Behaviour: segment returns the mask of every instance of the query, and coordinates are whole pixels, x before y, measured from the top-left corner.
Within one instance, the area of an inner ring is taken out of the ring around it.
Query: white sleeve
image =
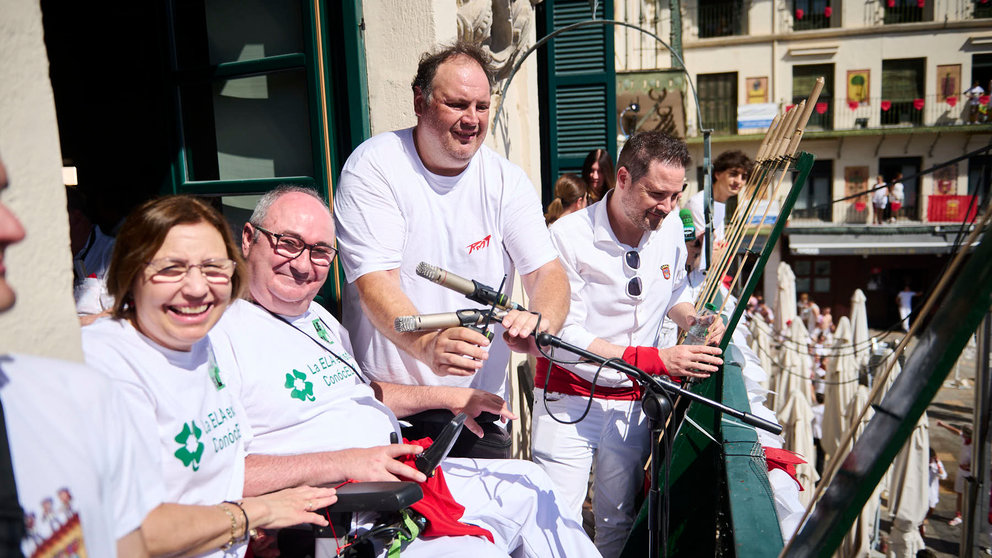
[[[504,188],[503,212],[501,224],[504,238],[504,247],[521,275],[530,273],[558,257],[558,252],[552,242],[542,212],[541,205],[533,185],[523,172],[519,170],[519,178],[504,177],[512,182]]]
[[[570,307],[560,334],[561,340],[581,348],[588,348],[597,336],[585,328],[588,313],[582,295],[584,280],[579,274],[575,265],[575,256],[569,245],[567,232],[561,230],[557,223],[551,226],[551,237],[560,254],[560,259],[566,271],[570,286]]]
[[[690,197],[686,207],[691,211],[695,229],[697,232],[705,230],[705,224],[703,212],[703,192],[700,192]]]
[[[115,537],[119,539],[138,528],[148,513],[162,502],[164,497],[163,484],[160,474],[161,469],[157,460],[159,447],[150,448],[144,440],[156,440],[157,426],[150,430],[146,420],[138,419],[132,411],[133,406],[126,403],[123,389],[110,389],[103,403],[103,416],[105,447],[109,474],[104,487],[104,501],[112,507],[115,524]],[[117,382],[110,382],[114,388],[119,387]]]
[[[352,282],[370,272],[395,269],[400,267],[406,242],[406,232],[405,219],[378,161],[368,153],[372,150],[359,148],[349,159],[341,175],[334,202],[334,212],[339,252],[347,281]]]
[[[687,248],[681,230],[676,230],[671,235],[673,240],[677,243],[675,267],[674,269],[679,270],[678,274],[681,278],[673,287],[671,296],[664,313],[666,317],[670,310],[676,305],[683,302],[694,304],[693,295],[693,290],[690,285],[688,272],[684,272],[687,260]]]

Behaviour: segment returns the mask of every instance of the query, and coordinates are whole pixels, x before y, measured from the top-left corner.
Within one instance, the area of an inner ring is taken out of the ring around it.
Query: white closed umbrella
[[[875,526],[875,521],[880,505],[881,486],[879,485],[867,501],[856,521],[844,539],[837,555],[846,558],[863,557],[869,555],[871,543]],[[858,421],[858,416],[867,403],[869,394],[868,386],[857,386],[850,408],[847,426],[855,431],[852,443],[858,439],[875,412],[870,408],[862,419]]]
[[[866,297],[863,291],[856,289],[851,298],[851,314],[850,319],[853,332],[851,340],[853,341],[855,349],[855,359],[858,366],[862,366],[867,365],[871,351],[868,341],[869,341],[870,333],[868,327],[866,305]]]
[[[813,496],[815,483],[819,480],[819,476],[815,468],[816,450],[813,438],[812,426],[813,414],[808,395],[797,390],[790,393],[786,404],[778,416],[784,428],[785,448],[799,455],[806,463],[796,465],[796,478],[804,489],[799,495],[800,501],[804,507],[808,506]]]
[[[810,359],[808,352],[808,333],[801,320],[793,319],[781,351],[780,360],[782,368],[775,380],[774,410],[778,413],[784,408],[792,391],[798,391],[804,395],[810,405],[812,389]]]
[[[928,481],[929,477],[929,441],[926,414],[924,413],[906,444],[897,456],[891,468],[891,483],[889,491],[889,511],[892,517],[892,527],[890,531],[890,556],[900,557],[915,557],[918,550],[923,549],[923,541],[918,529],[928,511],[929,499]]]
[[[845,316],[840,319],[835,335],[835,339],[828,362],[824,398],[823,436],[820,443],[825,453],[832,458],[838,451],[838,447],[848,426],[848,413],[857,388],[858,370],[851,342],[852,333],[850,320]]]
[[[775,303],[775,309],[774,326],[776,332],[783,332],[788,328],[787,324],[797,316],[797,306],[795,276],[790,266],[784,262],[779,265],[777,272],[778,284],[778,290]]]
[[[773,377],[776,368],[773,364],[771,342],[772,337],[771,332],[771,327],[762,316],[756,314],[750,323],[751,333],[751,337],[750,348],[758,358],[760,368],[764,370],[769,378]],[[768,379],[761,382],[764,388],[768,389],[771,384]]]

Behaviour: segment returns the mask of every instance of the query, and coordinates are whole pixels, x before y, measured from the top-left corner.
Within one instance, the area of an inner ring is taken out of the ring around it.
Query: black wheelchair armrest
[[[329,512],[397,511],[406,508],[423,498],[422,488],[416,482],[357,482],[343,485],[337,488],[338,501],[328,508]]]

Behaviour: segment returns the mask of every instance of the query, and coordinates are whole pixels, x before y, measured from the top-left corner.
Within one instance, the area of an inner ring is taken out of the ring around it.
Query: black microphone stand
[[[718,402],[684,389],[681,386],[657,376],[653,376],[621,360],[607,358],[570,344],[551,334],[535,332],[535,337],[538,345],[545,347],[549,346],[566,350],[593,362],[625,374],[643,386],[642,408],[648,419],[652,438],[650,454],[651,464],[651,486],[648,496],[648,532],[649,558],[658,558],[660,546],[667,545],[667,541],[661,540],[661,522],[660,511],[661,487],[657,486],[660,472],[660,453],[657,441],[663,432],[667,418],[671,415],[673,407],[670,397],[677,394],[710,407],[723,413],[734,417],[751,426],[762,429],[777,435],[783,431],[782,426],[745,412],[729,407]]]

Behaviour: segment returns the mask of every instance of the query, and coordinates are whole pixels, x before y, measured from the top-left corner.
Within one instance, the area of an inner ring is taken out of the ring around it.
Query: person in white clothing
[[[904,332],[909,332],[910,320],[913,306],[912,303],[913,298],[921,295],[922,293],[913,291],[909,284],[906,284],[903,290],[896,294],[896,300],[900,317],[900,324]]]
[[[713,162],[713,182],[712,186],[713,204],[713,214],[711,218],[713,225],[713,243],[714,261],[719,262],[719,253],[726,247],[725,232],[726,207],[728,201],[738,195],[746,184],[754,163],[744,152],[737,150],[722,152]],[[696,230],[704,232],[706,228],[706,222],[704,218],[704,193],[702,189],[687,200],[686,207],[691,210]],[[708,266],[705,253],[701,260],[701,267],[706,270]]]
[[[888,195],[889,199],[890,213],[889,222],[895,223],[899,216],[899,212],[903,206],[905,195],[905,188],[902,182],[903,176],[901,172],[896,174],[892,181],[892,184]]]
[[[981,105],[980,98],[985,94],[985,90],[980,86],[978,81],[974,81],[972,87],[964,91],[963,93],[968,99],[967,105],[968,107],[968,119],[969,123],[977,123]]]
[[[418,118],[415,128],[380,134],[361,144],[346,161],[335,197],[335,216],[343,265],[348,283],[344,297],[343,320],[355,343],[359,365],[373,379],[412,385],[443,385],[473,387],[508,398],[507,366],[510,350],[537,352],[531,334],[536,328],[556,334],[568,309],[568,282],[546,230],[536,192],[523,170],[482,144],[488,129],[490,94],[493,79],[487,54],[471,44],[459,43],[422,58],[413,86],[414,108]],[[397,316],[451,311],[479,306],[457,293],[417,276],[415,269],[422,261],[497,289],[505,277],[504,291],[510,293],[515,271],[520,273],[531,312],[510,311],[495,332],[500,338],[491,344],[481,333],[461,327],[438,331],[399,333],[393,329]]]
[[[23,538],[0,537],[0,555],[12,555],[19,550],[24,555],[74,555],[143,557],[149,555],[139,527],[146,513],[156,505],[154,486],[147,486],[150,455],[143,451],[140,433],[134,429],[129,409],[123,404],[119,386],[86,366],[58,360],[17,354],[0,354],[0,402],[9,456],[0,456],[12,468],[17,501],[2,501],[5,509],[20,507],[24,517],[4,518],[4,533],[17,533],[17,527],[23,527]],[[0,313],[9,310],[15,303],[14,289],[5,280],[4,254],[7,247],[20,241],[26,232],[12,212],[0,202]],[[42,521],[47,505],[59,516],[50,527]],[[6,169],[0,161],[0,194],[8,187]]]
[[[231,370],[220,364],[206,335],[227,307],[233,295],[242,292],[247,275],[224,218],[207,204],[189,196],[173,196],[144,203],[127,218],[121,230],[108,273],[108,289],[114,297],[113,319],[103,318],[82,330],[85,361],[125,386],[121,392],[134,416],[134,427],[143,434],[153,465],[148,468],[147,490],[159,490],[159,504],[143,519],[142,530],[152,555],[177,554],[218,557],[244,554],[251,527],[282,527],[305,522],[326,526],[327,520],[312,512],[337,500],[333,488],[300,487],[254,498],[242,498],[244,471],[244,443],[252,437],[239,402],[226,382]]]
[[[99,226],[91,222],[87,213],[88,208],[85,195],[76,187],[66,187],[67,204],[70,232],[70,246],[73,257],[73,292],[77,310],[82,324],[86,325],[111,308],[113,302],[110,298],[106,288],[106,275],[113,249],[115,237],[103,233]]]
[[[884,224],[889,204],[888,188],[885,181],[879,174],[873,187],[872,199],[874,224]]]
[[[253,437],[247,443],[245,492],[252,495],[302,483],[327,485],[349,480],[425,480],[424,475],[395,459],[421,451],[418,446],[389,442],[400,431],[396,418],[427,408],[445,408],[475,417],[481,409],[511,417],[500,397],[480,390],[448,386],[405,386],[370,380],[351,354],[352,346],[344,328],[313,300],[328,274],[333,257],[334,229],[328,206],[311,191],[293,187],[281,187],[262,197],[243,233],[242,246],[250,272],[249,294],[252,302],[238,301],[210,335],[221,360],[234,359],[230,368],[240,373],[230,384],[244,407]],[[596,556],[596,551],[578,522],[563,517],[549,479],[532,463],[514,460],[447,459],[440,465],[451,494],[466,509],[460,520],[490,530],[495,544],[476,536],[462,535],[416,540],[403,550],[403,556]],[[480,435],[480,426],[469,419],[467,426]]]
[[[621,358],[649,373],[706,378],[722,364],[719,347],[704,345],[662,346],[661,325],[666,316],[687,331],[697,318],[685,286],[686,247],[677,201],[683,187],[689,156],[685,143],[660,132],[646,132],[629,138],[618,159],[616,187],[601,201],[556,222],[550,229],[571,282],[571,305],[561,336],[565,342],[609,358]],[[532,442],[534,460],[546,470],[575,518],[580,518],[591,467],[594,471],[593,511],[596,522],[596,545],[605,557],[618,556],[634,520],[634,499],[643,481],[643,466],[650,448],[647,418],[641,413],[640,390],[626,375],[589,364],[552,364],[540,358],[535,379],[535,402]],[[718,344],[724,330],[722,321],[713,321],[706,342]],[[566,362],[576,361],[576,355],[559,349],[553,356]],[[558,421],[577,421],[591,401],[589,412],[581,421],[566,425]]]

